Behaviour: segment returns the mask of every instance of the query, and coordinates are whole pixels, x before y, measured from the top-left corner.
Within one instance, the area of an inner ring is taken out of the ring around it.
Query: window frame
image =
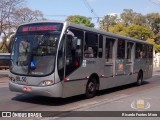
[[[116,54],[117,58],[118,59],[125,59],[126,57],[126,40],[124,39],[117,39],[117,56]],[[125,45],[122,45],[122,48],[118,48],[120,47],[119,44],[120,40],[121,41],[125,42],[123,44]],[[119,58],[120,50],[121,52],[121,56]],[[122,52],[122,50],[123,50],[123,51]],[[122,57],[122,55],[123,55],[123,56]]]
[[[98,41],[98,56],[99,58],[103,58],[103,53],[104,49],[103,51],[104,38],[104,35],[99,34]],[[102,36],[102,40],[101,38]],[[100,51],[101,49],[102,51]],[[100,55],[101,53],[101,57]],[[101,42],[100,43],[100,41],[101,41]]]
[[[99,34],[94,32],[86,31],[85,32],[85,37],[84,44],[85,42],[84,47],[84,58],[98,58],[98,48]],[[88,43],[88,36],[86,35],[90,34],[91,36],[91,34],[95,36],[93,37],[97,38],[95,39],[96,41],[94,46],[94,44],[88,45],[87,41]]]

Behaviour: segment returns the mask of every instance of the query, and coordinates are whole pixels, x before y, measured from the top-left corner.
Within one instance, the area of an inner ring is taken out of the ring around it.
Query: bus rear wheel
[[[141,70],[138,74],[137,79],[137,86],[138,86],[142,85],[143,79],[143,74]]]
[[[86,89],[86,98],[91,98],[95,96],[96,94],[96,88],[97,84],[96,81],[96,77],[95,79],[94,77],[90,79],[87,84]]]

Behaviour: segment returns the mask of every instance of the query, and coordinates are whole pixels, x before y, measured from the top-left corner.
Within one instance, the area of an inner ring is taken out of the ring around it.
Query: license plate
[[[16,82],[26,83],[26,77],[16,76],[15,79]]]

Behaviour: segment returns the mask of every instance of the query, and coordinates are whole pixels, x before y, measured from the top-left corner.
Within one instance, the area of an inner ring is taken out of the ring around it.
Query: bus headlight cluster
[[[54,84],[53,80],[45,80],[43,81],[42,81],[40,85],[43,86],[49,86]]]

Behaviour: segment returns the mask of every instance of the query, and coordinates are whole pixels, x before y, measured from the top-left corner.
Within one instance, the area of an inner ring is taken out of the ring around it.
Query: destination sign
[[[53,25],[52,26],[48,26],[42,25],[44,26],[27,26],[22,28],[22,32],[35,31],[44,31],[53,30],[57,30],[57,26]]]
[[[31,24],[23,25],[18,28],[18,33],[22,33],[35,32],[50,31],[61,31],[62,29],[62,24],[60,23],[38,23],[34,24]]]

